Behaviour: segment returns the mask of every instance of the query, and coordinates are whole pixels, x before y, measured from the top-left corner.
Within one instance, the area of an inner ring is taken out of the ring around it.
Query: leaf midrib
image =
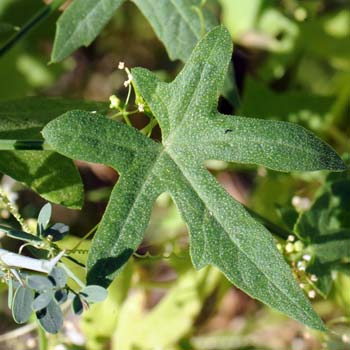
[[[207,202],[202,198],[201,194],[197,189],[191,178],[190,174],[187,174],[184,168],[181,167],[181,162],[178,161],[176,155],[172,154],[171,150],[167,151],[168,156],[172,159],[180,171],[181,173],[191,186],[191,187],[195,192],[204,205],[208,212],[212,212],[214,217],[216,221],[220,226],[223,230],[223,231],[239,250],[240,252],[244,254],[247,258],[257,269],[266,279],[266,280],[284,295],[285,295],[287,299],[291,301],[293,305],[295,305],[297,309],[301,310],[304,315],[310,320],[308,313],[304,311],[304,309],[300,307],[299,303],[293,299],[290,299],[288,294],[283,290],[278,287],[275,283],[271,282],[271,279],[262,271],[259,268],[255,261],[251,260],[249,256],[245,251],[241,249],[240,245],[234,240],[230,236],[227,232],[225,228],[214,213],[216,212],[216,208],[212,208],[208,207]]]
[[[261,147],[263,152],[265,152],[264,148],[266,146],[279,146],[290,149],[294,153],[296,149],[304,154],[306,153],[313,157],[316,154],[311,149],[300,146],[301,144],[295,145],[288,143],[284,143],[283,140],[272,140],[269,138],[250,138],[245,136],[241,138],[246,142],[244,143],[254,144]],[[217,139],[209,143],[210,147],[215,146],[215,145],[219,146],[226,145],[224,146],[230,145],[230,140],[217,141]],[[176,147],[180,147],[186,148],[190,147],[192,148],[194,147],[193,143],[180,142],[176,142]],[[208,142],[204,143],[197,142],[196,145],[200,149],[204,149],[208,147]],[[239,163],[255,164],[256,163],[244,162]],[[240,140],[238,139],[234,142],[239,142]],[[263,155],[267,155],[266,153]],[[210,125],[209,128],[210,130]],[[202,159],[205,160],[207,159]]]
[[[159,159],[163,156],[164,152],[164,149],[162,149],[154,160],[147,169],[147,171],[144,177],[144,182],[143,180],[142,184],[137,192],[137,194],[128,212],[127,216],[119,230],[120,233],[118,237],[114,246],[112,246],[110,251],[113,252],[113,249],[116,244],[121,240],[123,235],[122,234],[130,219],[131,214],[136,206],[140,197],[143,193],[143,191],[145,188],[146,184],[150,184],[152,183],[152,179],[150,180],[151,175],[155,172],[152,171],[157,167]],[[136,154],[136,160],[138,156]],[[126,176],[122,174],[121,174],[121,176]]]

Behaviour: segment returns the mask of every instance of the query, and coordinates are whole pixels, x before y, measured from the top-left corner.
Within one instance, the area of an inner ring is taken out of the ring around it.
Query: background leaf
[[[67,282],[67,275],[63,268],[58,267],[54,267],[48,276],[51,281],[52,279],[53,285],[54,283],[55,288],[64,288]]]
[[[96,285],[88,285],[79,292],[80,296],[89,303],[95,303],[103,301],[107,296],[108,293],[106,289],[100,286]]]
[[[21,287],[18,287],[14,295],[12,308],[12,312],[13,318],[17,323],[21,324],[27,322],[32,312],[31,306],[34,299],[34,295],[32,290],[29,288],[24,287],[20,286]]]
[[[79,47],[84,46],[88,46],[93,41],[113,15],[116,10],[125,0],[75,0],[61,16],[57,22],[56,27],[56,34],[51,59],[52,62],[57,62],[68,56]]]
[[[113,336],[112,350],[116,350],[119,348],[126,350],[130,350],[141,347],[147,349],[151,349],[157,346],[167,349],[168,348],[190,332],[193,325],[199,316],[204,303],[211,298],[220,298],[219,283],[222,277],[218,270],[208,267],[198,272],[191,270],[186,271],[177,281],[167,294],[149,313],[145,314],[144,305],[146,300],[146,295],[144,291],[140,290],[135,293],[130,295],[120,310],[120,317],[118,325]],[[155,328],[158,332],[152,332]]]
[[[50,279],[48,277],[39,275],[31,275],[27,277],[27,286],[37,291],[43,291],[50,290],[54,288],[54,286]]]
[[[150,23],[158,37],[164,44],[171,60],[179,59],[186,62],[195,46],[205,33],[211,29],[217,24],[217,20],[204,6],[200,6],[202,0],[160,0],[156,2],[149,0],[132,0],[139,8]],[[199,9],[202,13],[202,21],[195,8]]]
[[[75,315],[81,315],[83,312],[83,303],[79,295],[75,295],[72,301],[72,309]]]
[[[53,300],[51,300],[47,307],[35,313],[40,324],[45,331],[52,334],[55,334],[59,332],[63,325],[63,315],[61,310],[57,303]]]
[[[35,298],[32,304],[32,309],[35,313],[36,312],[43,309],[47,307],[50,302],[52,301],[53,297],[54,296],[52,291],[48,291],[40,294]]]
[[[83,197],[83,189],[80,177],[72,161],[52,151],[0,151],[0,171],[25,184],[37,192],[44,198],[52,202],[64,205],[68,207],[76,209],[82,207]],[[49,121],[68,110],[79,108],[90,110],[106,111],[108,107],[106,103],[91,102],[87,102],[79,100],[71,100],[56,98],[50,98],[33,97],[6,101],[0,101],[0,117],[2,121],[0,128],[0,139],[25,140],[31,139],[34,140],[42,139],[40,131]]]
[[[41,209],[39,213],[37,222],[38,228],[38,233],[41,235],[47,227],[50,221],[52,212],[52,207],[50,203],[46,203]]]

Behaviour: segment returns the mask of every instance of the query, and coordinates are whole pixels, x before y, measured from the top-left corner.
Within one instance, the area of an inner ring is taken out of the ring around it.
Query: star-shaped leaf
[[[232,52],[232,42],[227,30],[222,27],[217,27],[207,34],[196,47],[184,68],[175,80],[169,84],[161,82],[150,72],[144,69],[133,69],[132,74],[137,88],[158,120],[162,131],[162,144],[145,137],[136,129],[103,117],[79,111],[70,112],[49,123],[43,130],[44,137],[59,152],[70,157],[109,165],[118,170],[121,176],[111,195],[109,203],[92,245],[88,260],[88,282],[105,286],[110,283],[118,271],[140,244],[151,214],[153,203],[162,192],[169,192],[174,200],[189,228],[192,260],[195,267],[200,268],[208,264],[216,265],[231,282],[253,297],[314,328],[324,330],[324,326],[295,282],[288,266],[276,248],[275,243],[269,232],[252,218],[239,203],[232,199],[203,165],[204,160],[215,159],[235,162],[260,164],[273,169],[282,171],[327,169],[340,170],[344,168],[344,164],[335,151],[311,133],[299,126],[287,123],[221,115],[217,111],[217,102]]]

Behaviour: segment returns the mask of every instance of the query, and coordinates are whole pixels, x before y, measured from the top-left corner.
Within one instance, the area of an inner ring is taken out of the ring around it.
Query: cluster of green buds
[[[302,288],[310,299],[314,299],[317,295],[317,291],[315,288],[315,284],[318,280],[317,276],[308,272],[308,267],[312,261],[313,257],[309,253],[305,251],[305,247],[302,241],[296,239],[295,235],[289,235],[285,243],[278,243],[277,246],[278,250],[283,254],[287,261],[291,266],[294,274],[299,283],[300,288]]]

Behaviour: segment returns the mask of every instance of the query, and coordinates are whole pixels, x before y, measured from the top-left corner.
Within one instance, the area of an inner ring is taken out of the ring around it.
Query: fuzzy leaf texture
[[[79,111],[69,112],[49,123],[43,130],[44,137],[57,151],[69,157],[110,165],[120,173],[120,179],[112,192],[108,206],[93,241],[88,259],[88,283],[108,286],[118,272],[142,241],[144,232],[149,221],[153,204],[157,197],[164,192],[170,193],[189,228],[192,262],[197,269],[209,264],[217,266],[231,282],[251,296],[316,329],[325,328],[293,278],[289,268],[276,248],[271,234],[251,217],[218,183],[203,165],[205,160],[216,159],[234,162],[258,164],[280,171],[329,169],[341,170],[346,166],[333,149],[304,128],[290,123],[260,120],[219,114],[217,108],[219,92],[222,87],[232,51],[232,41],[225,27],[216,27],[205,36],[196,47],[184,68],[174,81],[168,84],[160,81],[148,70],[138,68],[131,70],[137,88],[156,117],[162,130],[162,144],[158,143],[146,137],[136,129],[98,115]]]

